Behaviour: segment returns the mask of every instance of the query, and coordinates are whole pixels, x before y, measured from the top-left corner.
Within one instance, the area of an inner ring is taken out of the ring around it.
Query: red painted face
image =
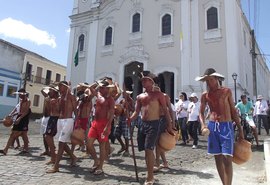
[[[144,88],[150,85],[152,86],[153,85],[153,81],[151,79],[147,78],[143,78],[142,81],[142,85]]]
[[[210,89],[212,88],[216,88],[214,87],[218,86],[218,81],[216,77],[214,76],[210,76],[205,79],[207,80],[205,80]]]

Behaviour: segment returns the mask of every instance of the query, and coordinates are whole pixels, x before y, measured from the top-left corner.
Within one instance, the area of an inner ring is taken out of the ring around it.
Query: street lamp
[[[233,72],[232,77],[234,81],[234,85],[235,97],[235,103],[237,103],[237,99],[236,86],[237,75],[238,76],[235,72],[234,74]]]

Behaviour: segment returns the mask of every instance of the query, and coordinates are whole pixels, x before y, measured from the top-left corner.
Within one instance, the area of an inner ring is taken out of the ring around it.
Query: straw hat
[[[27,92],[26,92],[24,88],[19,89],[17,92],[13,92],[13,94],[23,95],[27,95],[29,93]]]
[[[150,79],[155,85],[155,81],[157,78],[158,77],[149,71],[144,71],[142,72],[141,73],[141,80],[146,79]]]
[[[97,81],[98,86],[103,87],[108,87],[111,88],[116,86],[114,84],[110,84],[105,78],[105,80],[99,81]]]
[[[263,99],[263,96],[262,95],[258,95],[257,100],[259,100]]]
[[[224,76],[216,72],[216,70],[212,68],[208,68],[204,73],[204,75],[200,76],[195,78],[196,81],[205,81],[207,77],[208,77],[212,76],[217,77],[221,80],[224,80],[225,78]]]
[[[69,88],[69,85],[67,81],[60,81],[58,84],[58,88],[61,84],[62,85],[66,87]]]

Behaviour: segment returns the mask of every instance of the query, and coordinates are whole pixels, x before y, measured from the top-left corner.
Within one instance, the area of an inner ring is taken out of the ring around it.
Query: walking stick
[[[130,138],[132,151],[132,155],[134,163],[135,173],[136,177],[136,181],[139,182],[138,173],[136,160],[135,155],[135,153],[133,139],[133,135],[131,127],[131,125],[129,122],[128,125],[130,133]],[[128,102],[127,95],[126,91],[125,84],[123,84],[123,88],[125,103],[127,104]],[[127,113],[128,118],[129,116],[129,106],[127,105],[126,107]]]

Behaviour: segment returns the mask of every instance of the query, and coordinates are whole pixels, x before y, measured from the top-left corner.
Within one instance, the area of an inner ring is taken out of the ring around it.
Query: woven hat
[[[195,78],[196,81],[205,81],[207,77],[213,76],[217,77],[221,80],[223,81],[225,78],[224,76],[216,72],[216,70],[212,68],[208,68],[204,73],[204,75],[200,76]]]
[[[27,91],[23,88],[19,89],[17,92],[13,92],[12,94],[25,95],[29,94],[27,93],[29,92],[25,92]]]
[[[259,100],[263,99],[263,96],[262,95],[258,95],[257,100]]]
[[[103,87],[107,87],[112,88],[110,87],[115,87],[115,85],[114,84],[110,84],[108,81],[104,80],[96,82],[98,83],[98,86]]]
[[[44,89],[42,89],[44,93],[48,94],[50,89],[51,90],[52,90],[58,93],[59,91],[59,90],[58,86],[50,85],[48,86],[42,88]]]
[[[149,71],[144,71],[142,72],[141,73],[141,80],[146,79],[150,79],[155,85],[156,82],[155,81],[157,78],[157,76]]]
[[[58,83],[58,87],[61,85],[65,86],[69,88],[69,85],[67,81],[61,81]]]

